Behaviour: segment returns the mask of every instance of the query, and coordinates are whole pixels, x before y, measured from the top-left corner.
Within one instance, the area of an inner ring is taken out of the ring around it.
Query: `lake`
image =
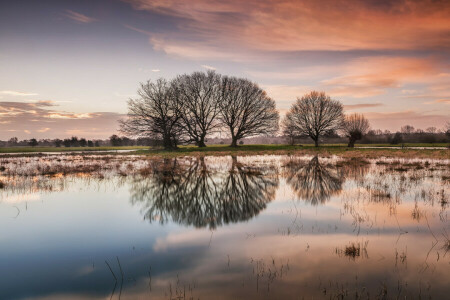
[[[303,156],[273,156],[152,158],[135,155],[79,155],[68,154],[0,157],[0,299],[348,299],[417,299],[421,298],[448,299],[450,291],[450,223],[448,218],[450,190],[450,160],[367,159]]]

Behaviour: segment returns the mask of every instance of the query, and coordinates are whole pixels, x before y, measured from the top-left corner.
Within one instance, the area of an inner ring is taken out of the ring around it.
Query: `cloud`
[[[328,79],[322,81],[323,87],[328,88],[328,92],[336,96],[350,96],[356,98],[370,97],[386,93],[386,89],[395,88],[399,88],[408,83],[424,83],[432,81],[439,74],[440,70],[436,62],[430,59],[411,58],[401,57],[362,57],[354,60],[346,65],[342,66],[342,73],[340,76]]]
[[[450,12],[450,4],[445,1],[395,1],[385,2],[381,6],[374,1],[360,1],[356,0],[344,1],[308,0],[300,2],[293,0],[280,1],[262,0],[251,0],[243,2],[239,0],[222,1],[218,0],[196,0],[190,1],[170,0],[164,1],[142,0],[122,0],[129,3],[137,10],[144,10],[177,19],[177,30],[167,30],[151,40],[156,48],[171,54],[192,57],[195,43],[202,54],[216,55],[219,53],[226,54],[233,48],[235,53],[243,48],[261,51],[291,51],[322,50],[341,51],[357,49],[394,49],[401,50],[450,49],[450,20],[448,16]]]
[[[65,16],[79,23],[91,23],[97,21],[97,19],[89,17],[80,13],[75,12],[71,10],[66,10],[66,12]]]
[[[36,138],[52,138],[56,137],[63,138],[69,136],[74,132],[78,132],[80,136],[88,138],[106,138],[117,131],[118,127],[117,121],[124,116],[118,113],[106,112],[77,113],[55,110],[54,105],[52,101],[39,101],[34,103],[14,102],[0,102],[0,139],[8,139],[13,134],[20,138],[27,138],[31,135]],[[22,135],[19,133],[27,133]]]
[[[42,132],[40,133],[46,132],[50,130],[50,128],[46,127],[48,128],[42,128],[38,130],[36,131],[38,132]]]
[[[201,65],[201,67],[202,67],[209,70],[214,70],[212,71],[217,70],[216,68],[208,65]]]
[[[450,106],[450,99],[438,99],[433,101],[427,102],[424,103],[426,104],[431,104],[440,103],[449,104]]]
[[[345,104],[344,107],[345,110],[352,110],[356,109],[367,108],[383,106],[383,104],[381,103],[368,103],[366,104],[363,103],[359,104]]]
[[[420,112],[412,110],[405,110],[407,111],[389,112],[367,112],[363,114],[369,119],[372,128],[379,129],[388,129],[392,131],[399,131],[401,127],[407,124],[412,124],[416,128],[427,128],[433,126],[440,128],[446,124],[450,120],[449,116],[441,115],[436,113],[424,112]]]
[[[311,88],[306,86],[300,86],[278,85],[262,85],[261,87],[265,90],[270,97],[277,101],[277,104],[289,104],[286,107],[290,106],[296,99],[311,91]]]
[[[160,70],[158,69],[153,69],[150,71],[155,72],[160,72]]]
[[[11,96],[32,96],[39,95],[36,93],[31,93],[23,92],[8,90],[2,90],[4,91],[0,91],[1,94],[3,94]]]

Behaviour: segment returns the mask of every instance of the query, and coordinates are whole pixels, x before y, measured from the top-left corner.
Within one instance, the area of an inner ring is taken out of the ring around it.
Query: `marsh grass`
[[[335,251],[338,256],[344,256],[352,260],[356,260],[356,259],[361,257],[364,258],[368,258],[367,246],[368,246],[369,241],[364,241],[366,242],[359,242],[355,243],[353,242],[348,245],[343,248],[345,249],[336,248]]]
[[[378,158],[382,157],[413,158],[449,159],[450,155],[449,151],[445,149],[387,149],[383,148],[379,149],[355,148],[350,148],[340,145],[324,145],[316,148],[311,145],[301,146],[296,145],[292,146],[288,145],[241,145],[235,148],[222,145],[211,145],[204,148],[200,148],[192,146],[183,146],[174,151],[166,151],[158,149],[140,150],[132,153],[135,154],[141,154],[151,156],[169,157],[190,156],[206,156],[229,155],[247,156],[248,155],[309,155],[313,156],[318,155],[325,157],[330,157],[334,155],[340,156],[346,158]]]

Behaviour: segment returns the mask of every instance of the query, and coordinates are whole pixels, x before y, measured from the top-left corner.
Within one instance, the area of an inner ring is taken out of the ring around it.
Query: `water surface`
[[[265,156],[152,159],[139,156],[61,154],[48,156],[1,158],[0,225],[0,299],[323,299],[362,298],[366,299],[419,298],[445,299],[449,294],[450,260],[449,246],[450,223],[448,219],[450,173],[449,160],[347,159],[332,157],[292,156]]]

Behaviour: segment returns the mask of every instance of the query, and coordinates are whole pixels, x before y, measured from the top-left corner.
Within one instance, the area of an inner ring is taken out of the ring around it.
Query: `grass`
[[[0,153],[20,153],[24,152],[28,153],[41,152],[63,152],[86,151],[95,151],[99,152],[103,151],[120,150],[135,150],[148,149],[148,146],[127,146],[115,147],[111,146],[93,147],[30,147],[25,146],[23,147],[6,147],[0,148]]]
[[[359,148],[358,146],[366,146],[385,147],[390,145],[379,144],[373,145],[359,145],[355,148],[348,148],[343,144],[325,144],[317,148],[310,144],[293,146],[287,145],[262,144],[260,145],[241,145],[235,148],[230,147],[227,145],[210,145],[204,148],[199,148],[195,146],[181,146],[177,151],[168,151],[156,148],[150,149],[145,146],[111,147],[63,147],[59,148],[53,147],[22,147],[0,148],[0,153],[11,153],[11,154],[24,152],[28,153],[47,152],[95,151],[100,154],[102,151],[119,150],[137,150],[127,154],[138,154],[152,156],[166,157],[189,156],[235,155],[280,155],[284,154],[293,155],[318,155],[327,156],[336,155],[346,157],[368,158],[387,157],[412,158],[425,158],[450,159],[450,151],[446,149],[392,149],[382,148],[378,149],[374,148],[368,149]],[[440,146],[445,144],[413,144],[422,147],[428,147],[429,145]]]
[[[183,146],[175,151],[169,151],[154,149],[140,150],[132,153],[135,154],[142,154],[146,155],[167,157],[188,156],[236,155],[242,156],[246,155],[317,155],[328,156],[335,155],[352,158],[352,157],[361,158],[393,157],[408,158],[425,158],[450,159],[450,151],[446,149],[386,149],[384,148],[376,149],[348,148],[343,145],[323,145],[317,148],[312,145],[306,145],[302,146],[298,145],[293,146],[287,145],[269,145],[241,145],[237,148],[233,148],[226,145],[211,145],[204,148],[200,148],[193,146]]]
[[[405,143],[403,144],[356,144],[355,147],[400,147],[403,145],[406,147],[448,147],[449,145],[449,143]]]

